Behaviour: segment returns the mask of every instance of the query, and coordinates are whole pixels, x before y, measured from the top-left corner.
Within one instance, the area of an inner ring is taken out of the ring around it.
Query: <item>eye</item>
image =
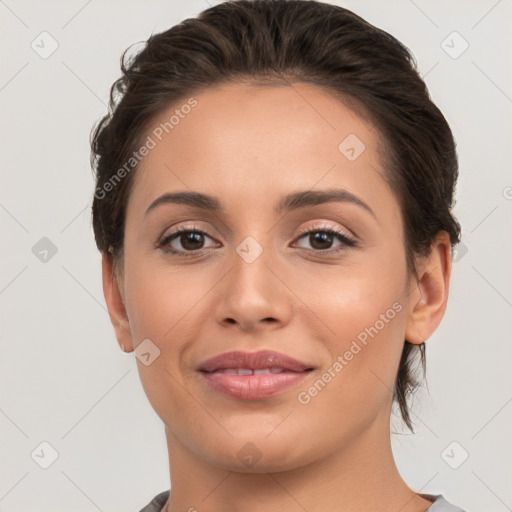
[[[356,242],[341,231],[335,228],[328,226],[320,226],[304,230],[299,233],[299,240],[304,240],[311,245],[311,250],[315,250],[317,252],[327,251],[330,253],[336,253],[347,247],[352,247],[356,245]],[[340,243],[336,249],[332,250],[332,245],[337,239]]]
[[[180,227],[163,237],[157,245],[163,252],[175,255],[181,257],[196,256],[198,251],[209,248],[219,246],[214,243],[209,246],[205,246],[205,239],[213,239],[207,232],[192,226],[186,227]],[[311,248],[305,247],[301,247],[306,249],[321,253],[326,252],[330,254],[339,252],[343,250],[347,247],[352,247],[356,245],[356,241],[349,237],[341,231],[330,226],[319,226],[303,230],[299,233],[298,240],[300,241],[304,240],[310,243]],[[337,239],[339,244],[336,249],[331,248]]]
[[[209,248],[204,246],[205,238],[211,238],[207,232],[198,229],[194,227],[179,227],[167,235],[158,243],[158,247],[162,249],[165,252],[181,256],[188,256],[195,255],[195,251]]]

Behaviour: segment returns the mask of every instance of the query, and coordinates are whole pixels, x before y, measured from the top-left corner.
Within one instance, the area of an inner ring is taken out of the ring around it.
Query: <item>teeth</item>
[[[271,368],[257,369],[254,370],[245,368],[231,369],[220,369],[216,371],[219,373],[230,374],[241,375],[264,374],[276,374],[285,371],[283,368],[275,367]]]

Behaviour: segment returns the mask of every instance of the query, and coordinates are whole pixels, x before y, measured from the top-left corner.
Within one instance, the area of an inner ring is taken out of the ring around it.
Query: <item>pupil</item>
[[[328,233],[324,232],[318,232],[310,235],[310,242],[313,247],[319,249],[325,249],[329,248],[332,243],[332,235]],[[321,242],[319,248],[317,242]]]
[[[201,248],[202,242],[202,234],[195,232],[191,232],[181,236],[181,242],[183,247],[190,250],[196,250]],[[194,246],[194,243],[199,244]]]

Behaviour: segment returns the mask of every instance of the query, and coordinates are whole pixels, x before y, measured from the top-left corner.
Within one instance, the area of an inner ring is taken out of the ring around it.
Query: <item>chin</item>
[[[210,454],[212,462],[217,466],[225,470],[240,473],[254,474],[269,473],[277,473],[292,470],[306,464],[309,461],[301,461],[300,453],[293,456],[283,457],[278,449],[275,453],[269,453],[269,451],[254,450],[254,443],[249,442],[238,450],[234,450],[229,458],[224,454],[220,454],[216,458],[214,454]]]
[[[310,455],[300,447],[309,444],[310,448],[314,448],[304,437],[304,433],[296,438],[283,429],[280,436],[273,433],[268,437],[268,431],[255,433],[253,428],[251,434],[243,435],[239,432],[237,436],[233,438],[218,440],[214,440],[214,444],[201,447],[200,452],[203,457],[222,469],[242,473],[263,473],[268,472],[273,473],[291,470],[312,462],[309,457],[319,452],[315,449],[310,450]]]

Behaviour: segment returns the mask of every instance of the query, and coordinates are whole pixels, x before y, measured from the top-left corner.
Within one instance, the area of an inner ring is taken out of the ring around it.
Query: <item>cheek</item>
[[[366,267],[362,273],[360,269],[337,269],[329,276],[312,282],[322,283],[316,290],[311,288],[311,278],[296,292],[318,317],[316,324],[321,325],[322,341],[329,353],[330,364],[319,377],[323,381],[309,391],[305,389],[307,395],[304,400],[318,396],[317,402],[318,410],[329,408],[329,404],[334,402],[346,405],[354,410],[360,407],[377,410],[384,400],[390,399],[403,346],[406,322],[405,267],[376,265]]]
[[[176,421],[169,418],[186,417],[192,422],[196,416],[203,421],[200,408],[195,413],[193,409],[194,402],[187,393],[178,367],[188,346],[194,342],[195,334],[198,324],[196,313],[206,290],[194,281],[193,274],[184,269],[174,270],[160,264],[155,265],[149,258],[145,259],[132,254],[130,261],[127,257],[126,264],[125,281],[128,313],[130,320],[130,327],[135,349],[143,340],[149,339],[158,349],[158,355],[149,365],[145,365],[138,357],[136,361],[142,387],[152,407],[164,423],[174,425]]]
[[[377,328],[385,337],[396,331],[399,326],[403,327],[404,315],[399,314],[405,307],[405,266],[402,270],[399,265],[385,265],[376,261],[358,265],[331,267],[327,270],[319,268],[317,272],[310,269],[295,271],[293,277],[293,289],[305,307],[316,315],[318,325],[323,325],[330,338],[338,341],[342,346],[363,331],[378,322]]]
[[[201,304],[201,300],[211,286],[205,279],[205,274],[187,271],[187,267],[173,268],[160,264],[154,265],[149,258],[146,262],[141,259],[139,263],[135,258],[132,265],[127,265],[126,280],[126,289],[132,334],[136,337],[135,344],[145,338],[153,339],[160,345],[162,349],[169,346],[176,347],[180,336],[183,337],[185,326],[189,325]]]
[[[326,424],[326,440],[331,436],[349,436],[367,428],[383,410],[387,411],[387,404],[391,404],[393,389],[403,344],[405,310],[399,301],[383,300],[379,303],[373,295],[367,302],[349,301],[340,303],[338,309],[332,311],[331,324],[337,335],[329,337],[328,346],[331,362],[321,370],[309,387],[302,388],[298,397],[300,410],[305,420],[311,424]]]
[[[130,328],[135,347],[144,340],[149,339],[158,347],[159,356],[147,367],[137,358],[137,364],[142,384],[146,394],[157,413],[162,413],[169,408],[171,399],[173,414],[180,414],[182,406],[188,409],[190,405],[190,398],[183,389],[182,366],[187,359],[188,351],[198,339],[200,330],[206,322],[207,308],[209,294],[219,279],[219,272],[191,271],[184,265],[178,268],[160,262],[156,263],[151,259],[133,253],[126,259],[125,270],[125,285],[127,301],[127,310],[130,320]]]

